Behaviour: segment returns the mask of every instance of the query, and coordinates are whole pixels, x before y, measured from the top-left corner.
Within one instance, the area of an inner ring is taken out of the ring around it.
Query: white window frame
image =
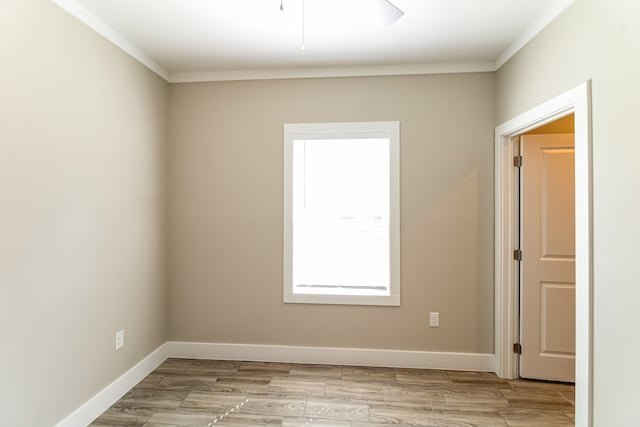
[[[400,306],[400,169],[400,124],[396,120],[388,122],[352,122],[284,124],[284,200],[283,267],[284,303],[290,303],[368,305]],[[389,243],[390,251],[389,257],[390,265],[390,295],[340,295],[296,294],[293,291],[293,145],[295,140],[328,139],[359,139],[363,138],[388,138],[390,149],[390,220],[389,227],[390,239]]]

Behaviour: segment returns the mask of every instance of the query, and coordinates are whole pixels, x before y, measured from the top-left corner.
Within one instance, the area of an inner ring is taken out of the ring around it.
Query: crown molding
[[[172,83],[219,81],[250,80],[279,79],[322,78],[408,75],[433,74],[458,73],[495,72],[495,64],[490,61],[485,62],[474,62],[423,64],[392,65],[382,66],[329,67],[305,68],[253,69],[237,70],[225,70],[201,72],[170,73],[168,81]]]
[[[89,11],[83,6],[74,0],[50,0],[55,4],[101,35],[106,39],[118,47],[161,77],[168,81],[169,77],[169,73],[149,56]]]
[[[496,60],[494,69],[497,70],[522,49],[571,5],[576,0],[559,0],[548,9],[525,30],[500,54]]]

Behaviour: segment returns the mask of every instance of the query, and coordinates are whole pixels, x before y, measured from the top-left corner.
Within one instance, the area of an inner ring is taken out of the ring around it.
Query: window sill
[[[322,304],[349,305],[393,306],[400,306],[400,296],[398,295],[377,296],[351,295],[328,295],[306,294],[290,294],[284,296],[284,303]]]

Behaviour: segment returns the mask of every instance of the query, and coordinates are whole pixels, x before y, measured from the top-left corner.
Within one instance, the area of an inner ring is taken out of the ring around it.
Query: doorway
[[[517,136],[573,113],[575,118],[575,192],[576,310],[576,426],[591,426],[593,406],[593,344],[592,307],[593,303],[592,232],[592,190],[590,82],[585,82],[497,126],[495,132],[495,286],[495,372],[503,378],[516,378],[518,374],[517,367],[517,356],[513,350],[518,338],[518,268],[513,256],[519,242],[517,194],[517,178],[512,158],[517,154]]]

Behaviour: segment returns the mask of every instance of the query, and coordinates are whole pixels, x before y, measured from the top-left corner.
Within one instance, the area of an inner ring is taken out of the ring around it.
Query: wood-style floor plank
[[[324,427],[396,427],[400,426],[467,427],[565,427],[574,425],[575,388],[573,384],[520,380],[504,380],[491,373],[389,368],[182,359],[168,359],[92,423],[92,427],[135,426],[142,427],[169,426],[210,427],[219,426]]]

